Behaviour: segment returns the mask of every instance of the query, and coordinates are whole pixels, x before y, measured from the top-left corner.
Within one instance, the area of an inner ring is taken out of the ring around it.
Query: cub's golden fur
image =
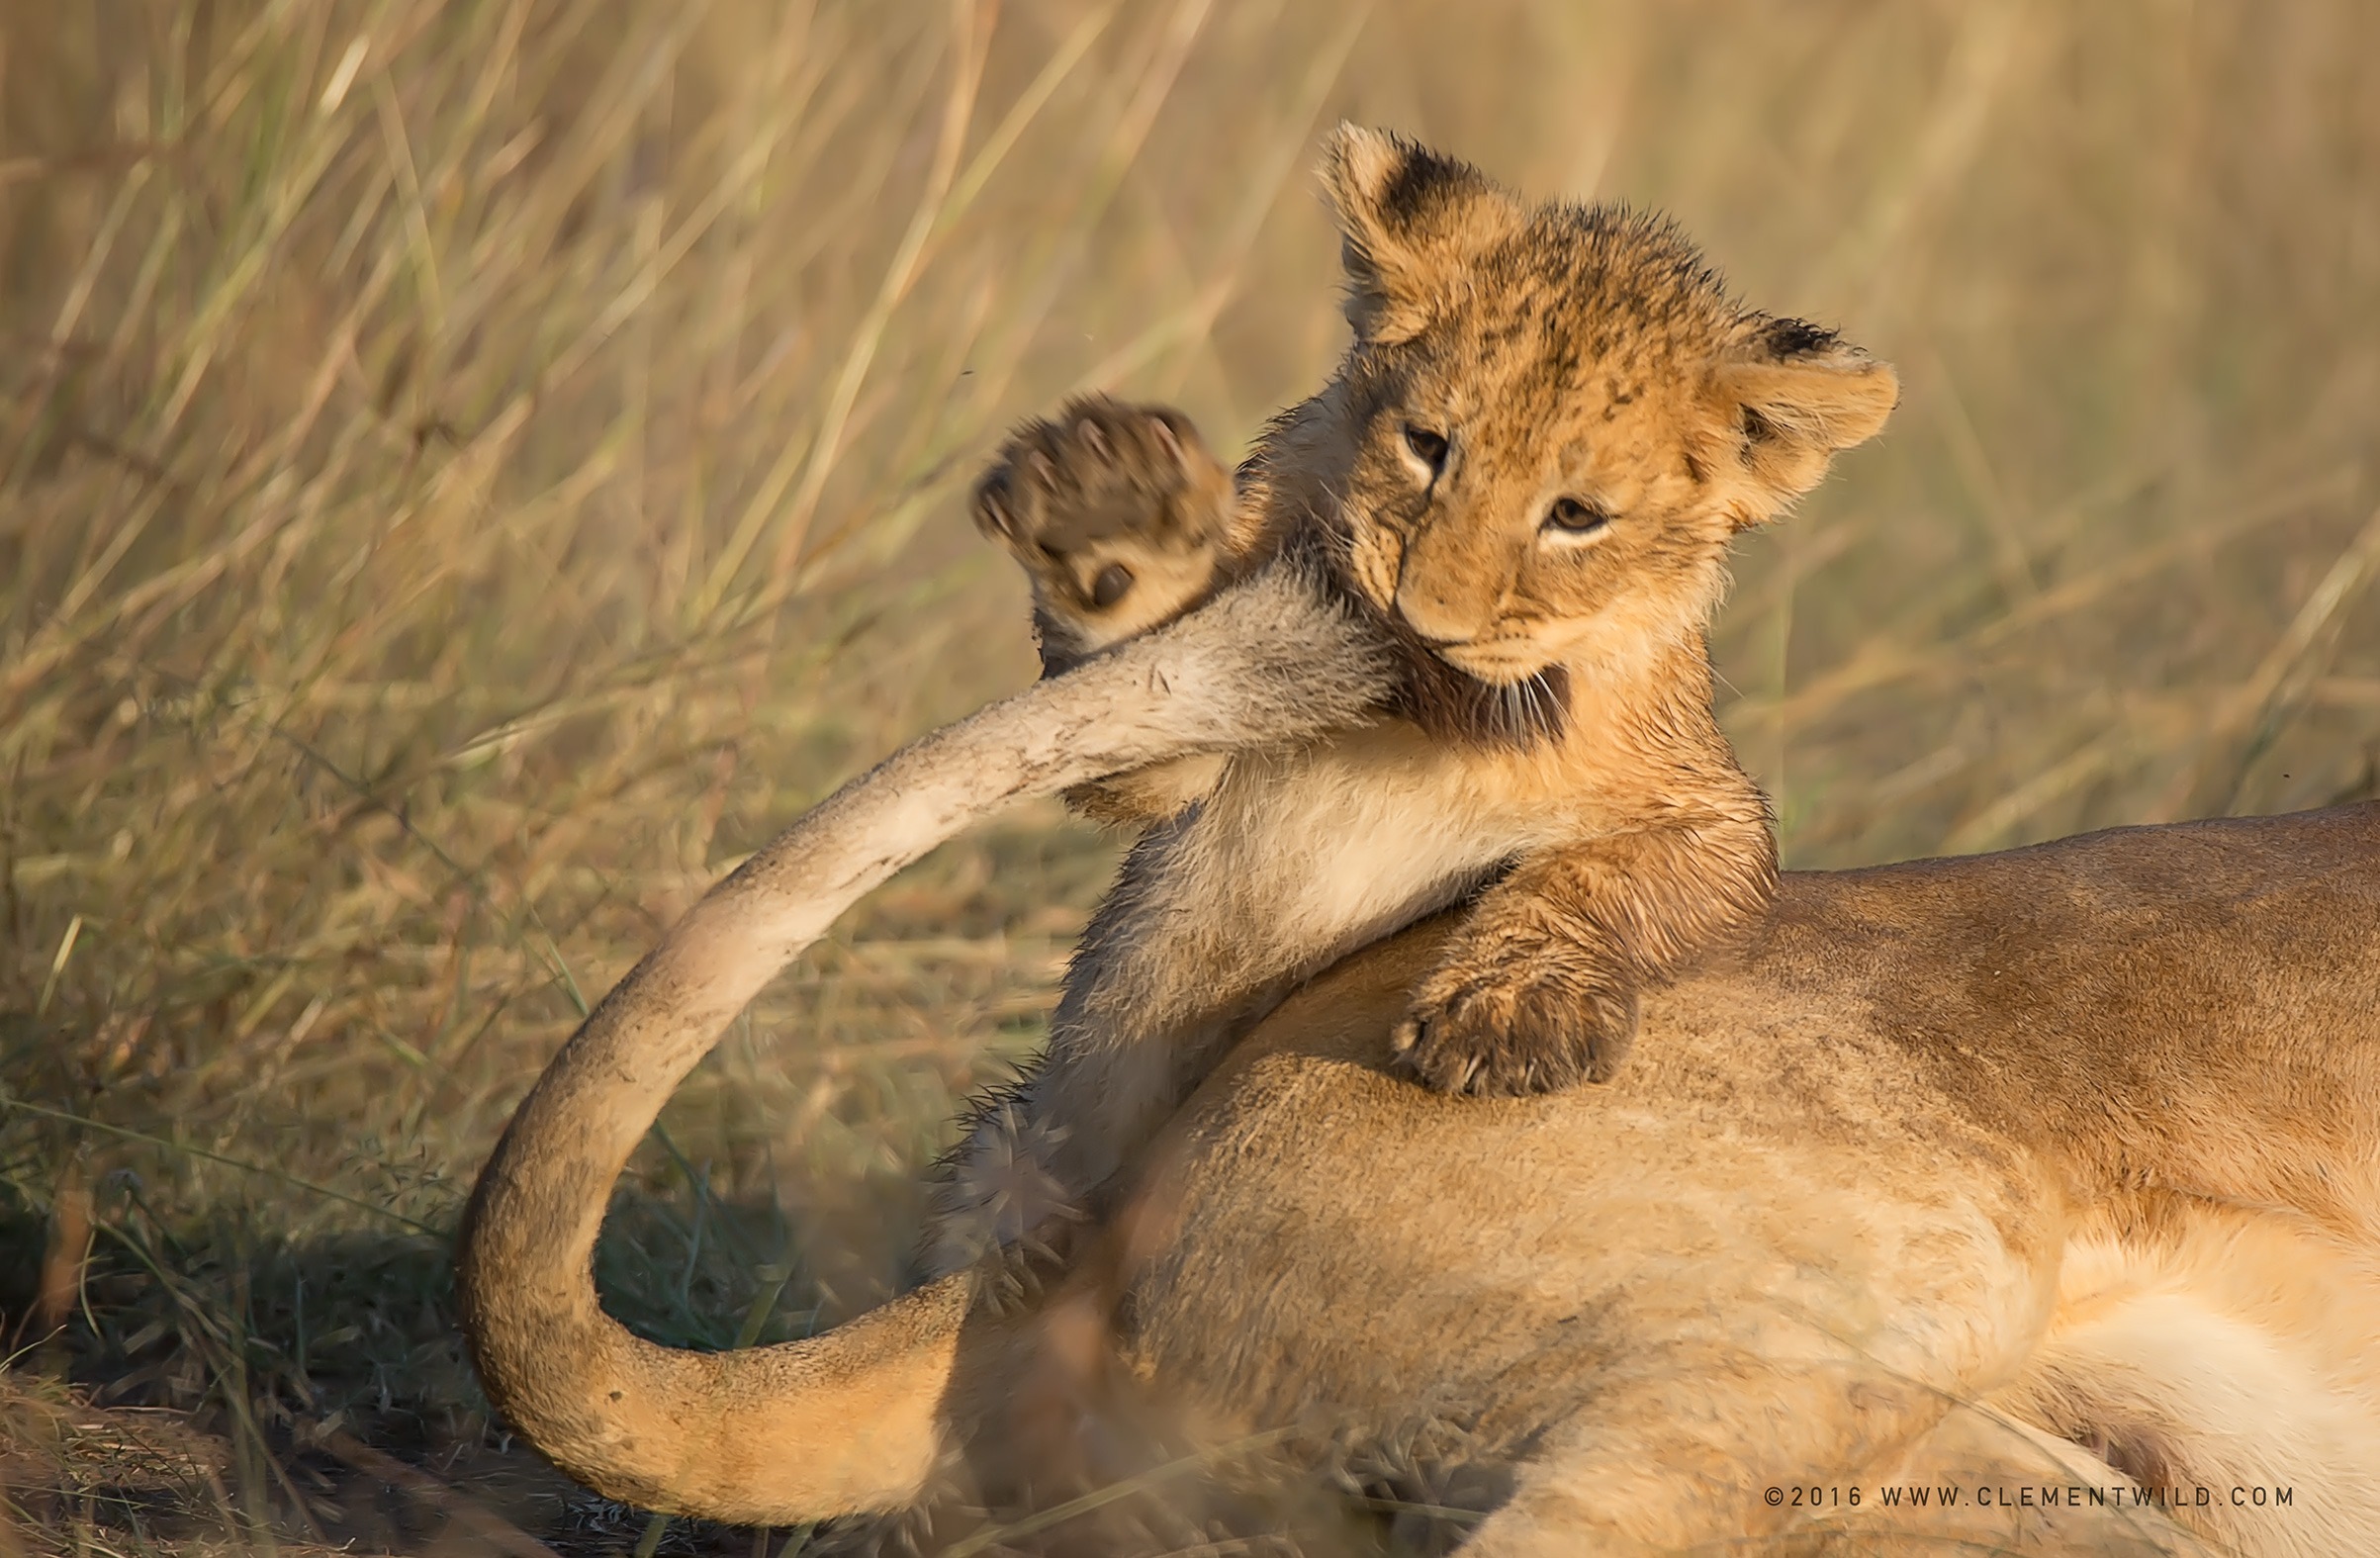
[[[946,1270],[1075,1215],[1200,1078],[1225,1044],[1297,982],[1348,951],[1450,902],[1480,894],[1464,932],[1418,986],[1400,1034],[1404,1064],[1444,1091],[1517,1095],[1609,1077],[1632,1038],[1639,995],[1749,931],[1772,895],[1777,862],[1766,805],[1714,723],[1705,637],[1730,540],[1817,482],[1832,455],[1877,430],[1897,397],[1892,373],[1813,326],[1750,311],[1731,297],[1673,227],[1623,210],[1521,203],[1465,165],[1390,137],[1342,128],[1324,170],[1345,239],[1354,342],[1328,387],[1270,427],[1233,485],[1179,412],[1086,399],[1021,430],[977,492],[977,519],[1027,570],[1047,668],[1054,673],[1263,569],[1317,574],[1376,628],[1400,682],[1378,717],[1325,740],[1136,775],[1081,796],[1088,809],[1147,827],[1071,968],[1046,1056],[1013,1094],[990,1106],[955,1158],[928,1263]]]

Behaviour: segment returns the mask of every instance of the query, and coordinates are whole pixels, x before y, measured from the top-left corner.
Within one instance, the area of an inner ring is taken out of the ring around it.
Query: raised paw
[[[1188,418],[1169,408],[1131,406],[1102,395],[1070,400],[1055,416],[1020,426],[974,492],[973,508],[977,525],[1015,557],[1033,586],[1045,659],[1053,670],[1179,615],[1207,597],[1228,555],[1232,483],[1230,474],[1206,447]]]
[[[1439,965],[1417,989],[1392,1039],[1399,1064],[1434,1091],[1482,1096],[1525,1096],[1610,1079],[1623,1061],[1636,1030],[1637,1000],[1633,982],[1602,966],[1578,945],[1526,948],[1524,937],[1460,937]]]

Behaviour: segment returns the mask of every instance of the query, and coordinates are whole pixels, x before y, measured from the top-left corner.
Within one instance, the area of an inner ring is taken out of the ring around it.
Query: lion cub
[[[1427,1085],[1464,1094],[1523,1094],[1610,1076],[1632,1038],[1639,993],[1745,934],[1771,902],[1778,867],[1768,808],[1715,724],[1706,637],[1730,540],[1816,484],[1834,454],[1876,433],[1898,399],[1894,374],[1821,328],[1743,308],[1672,225],[1610,206],[1525,205],[1467,166],[1392,137],[1341,127],[1323,170],[1341,228],[1353,344],[1327,388],[1270,424],[1234,483],[1177,412],[1087,398],[1019,430],[977,492],[976,518],[1026,569],[1049,674],[1186,610],[1258,568],[1308,569],[1375,629],[1402,688],[1374,722],[1295,751],[1255,751],[1125,776],[1077,798],[1092,813],[1147,828],[1083,937],[1040,1067],[982,1116],[957,1155],[933,1257],[943,1267],[1068,1214],[1115,1173],[1247,1022],[1337,957],[1451,902],[1478,897],[1442,962],[1415,991],[1398,1039],[1403,1060]]]

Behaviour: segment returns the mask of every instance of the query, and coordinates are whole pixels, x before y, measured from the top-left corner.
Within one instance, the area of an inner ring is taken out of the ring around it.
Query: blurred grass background
[[[1316,384],[1341,345],[1332,239],[1308,174],[1319,133],[1339,116],[1410,131],[1533,193],[1620,197],[1673,211],[1758,305],[1832,321],[1903,370],[1902,411],[1802,511],[1746,546],[1717,638],[1729,729],[1780,805],[1787,860],[1806,867],[2000,846],[2088,827],[2372,794],[2380,767],[2380,12],[2358,4],[1507,0],[1471,4],[859,0],[23,0],[0,7],[0,1270],[19,1546],[107,1552],[192,1540],[320,1543],[366,1527],[358,1497],[323,1474],[388,1451],[451,1477],[499,1452],[448,1323],[443,1239],[481,1154],[554,1044],[701,887],[815,798],[902,740],[1030,679],[1022,589],[967,530],[961,495],[1005,423],[1087,385],[1180,401],[1225,448]],[[882,893],[778,986],[675,1101],[616,1217],[602,1275],[620,1314],[681,1341],[796,1334],[888,1292],[958,1095],[1036,1044],[1060,959],[1112,861],[1111,845],[1044,809],[947,850]],[[99,1408],[172,1408],[222,1452],[173,1461],[196,1494],[170,1518],[93,1445],[134,1420]],[[551,1490],[534,1527],[566,1545],[625,1546],[638,1524]],[[377,1542],[468,1527],[430,1492],[398,1503]]]

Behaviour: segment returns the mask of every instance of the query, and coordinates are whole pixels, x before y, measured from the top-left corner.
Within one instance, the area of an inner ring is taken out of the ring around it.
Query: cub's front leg
[[[1193,610],[1231,578],[1244,548],[1236,530],[1233,479],[1184,414],[1167,407],[1133,406],[1096,394],[1071,400],[1052,418],[1029,421],[1016,429],[974,491],[973,509],[977,527],[1007,550],[1026,575],[1034,596],[1034,623],[1046,676],[1060,675],[1091,655]],[[1068,791],[1068,802],[1099,821],[1140,827],[1174,814],[1213,787],[1222,759],[1198,757],[1147,768]]]
[[[1416,990],[1394,1040],[1401,1062],[1433,1089],[1479,1095],[1520,1095],[1561,1089],[1613,1076],[1634,1038],[1639,992],[1674,978],[1700,955],[1746,938],[1775,899],[1778,858],[1765,807],[1747,779],[1745,804],[1722,812],[1604,835],[1524,858],[1508,878],[1484,894],[1434,969]]]

